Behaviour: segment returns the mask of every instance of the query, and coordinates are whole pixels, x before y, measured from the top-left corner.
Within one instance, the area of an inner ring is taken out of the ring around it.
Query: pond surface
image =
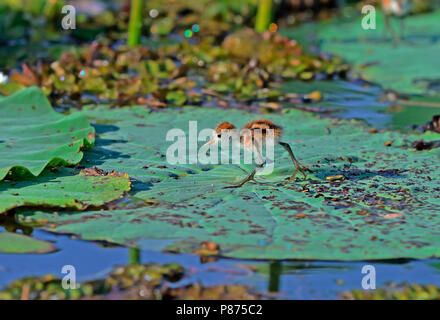
[[[301,94],[307,94],[314,91],[320,91],[323,96],[323,100],[312,104],[310,106],[332,111],[329,116],[348,119],[359,119],[376,128],[405,131],[411,130],[413,126],[422,126],[432,119],[433,116],[440,113],[440,105],[436,107],[421,105],[428,99],[420,95],[411,96],[411,102],[407,101],[403,104],[385,99],[385,93],[379,85],[356,80],[348,81],[342,80],[328,81],[323,80],[314,82],[293,81],[285,83],[279,89],[284,92],[293,92]],[[415,101],[421,101],[420,105]]]
[[[141,254],[141,263],[168,263],[177,262],[183,266],[189,271],[185,278],[172,285],[179,285],[199,281],[205,285],[211,285],[229,283],[239,283],[250,286],[270,298],[295,299],[336,299],[341,291],[352,289],[360,289],[363,275],[361,272],[363,265],[370,264],[376,268],[377,286],[379,287],[389,281],[400,283],[405,282],[416,282],[420,284],[434,284],[440,287],[440,271],[435,261],[357,262],[325,262],[295,261],[273,262],[256,261],[229,259],[221,259],[215,262],[201,263],[199,257],[191,255],[176,255],[166,254],[155,251],[143,250]],[[110,271],[112,266],[127,264],[129,259],[129,249],[122,247],[103,247],[97,244],[73,239],[63,235],[56,235],[43,231],[35,230],[33,236],[39,239],[53,241],[59,251],[51,254],[41,255],[14,255],[0,254],[0,288],[6,285],[12,280],[32,275],[37,276],[52,274],[62,277],[61,268],[68,263],[76,267],[78,281],[86,281],[105,277]]]

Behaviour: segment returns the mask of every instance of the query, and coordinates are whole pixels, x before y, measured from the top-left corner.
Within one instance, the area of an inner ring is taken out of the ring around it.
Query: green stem
[[[129,264],[132,265],[137,265],[141,264],[141,258],[140,249],[138,248],[129,248]]]
[[[272,0],[259,0],[259,2],[256,20],[255,29],[257,32],[262,33],[266,31],[271,21],[272,11]]]
[[[142,14],[143,12],[144,0],[131,0],[131,4],[130,17],[128,33],[127,46],[136,46],[140,44],[140,40],[142,27]]]
[[[282,266],[281,262],[277,261],[274,261],[269,263],[269,284],[268,291],[271,292],[279,292],[280,278],[282,271]]]

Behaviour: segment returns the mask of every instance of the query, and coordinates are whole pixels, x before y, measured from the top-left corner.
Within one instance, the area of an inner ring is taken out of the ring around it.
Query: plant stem
[[[273,261],[269,263],[269,282],[268,291],[271,292],[278,292],[279,290],[280,281],[280,277],[282,273],[282,266],[281,262],[277,261]]]
[[[128,33],[127,46],[135,46],[139,45],[142,27],[142,17],[144,2],[144,0],[131,0],[131,4],[130,17]]]
[[[141,258],[140,249],[136,247],[134,248],[129,248],[129,264],[132,265],[137,265],[141,264]]]
[[[267,30],[270,22],[271,22],[272,10],[272,0],[259,0],[259,2],[256,20],[255,29],[257,32],[262,33]]]

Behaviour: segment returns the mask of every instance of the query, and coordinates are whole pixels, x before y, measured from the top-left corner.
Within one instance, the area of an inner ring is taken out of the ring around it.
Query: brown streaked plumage
[[[287,183],[294,179],[298,170],[303,174],[305,179],[307,177],[306,172],[311,172],[311,170],[301,164],[295,157],[289,144],[280,141],[283,132],[282,128],[271,121],[264,119],[255,120],[248,123],[238,132],[237,128],[232,124],[228,122],[221,122],[214,130],[212,139],[208,141],[205,145],[208,145],[220,141],[222,133],[226,131],[226,133],[240,135],[240,144],[245,148],[251,151],[255,151],[257,154],[259,162],[252,172],[243,180],[236,184],[227,188],[241,187],[246,183],[252,180],[256,182],[254,177],[258,169],[262,168],[264,166],[265,162],[261,156],[262,152],[263,139],[266,139],[268,130],[273,130],[274,143],[280,144],[288,153],[295,167],[295,170],[293,174],[286,183]]]
[[[215,131],[219,133],[220,132],[223,130],[229,130],[236,129],[236,127],[232,124],[228,122],[221,122],[215,129]]]
[[[260,129],[262,134],[262,137],[265,138],[266,136],[266,131],[264,130],[270,129],[274,130],[274,136],[276,139],[280,137],[281,136],[283,131],[282,128],[277,125],[271,121],[269,120],[262,119],[258,120],[252,121],[246,124],[242,129],[243,130],[250,129],[248,130]]]
[[[266,139],[268,130],[273,130],[274,143],[277,143],[282,134],[282,128],[278,126],[270,120],[261,119],[259,120],[252,121],[246,124],[241,130],[242,135],[241,136],[241,142],[243,146],[249,149],[248,147],[251,143],[255,143],[256,134],[258,133],[259,140]],[[249,130],[249,134],[247,134]]]

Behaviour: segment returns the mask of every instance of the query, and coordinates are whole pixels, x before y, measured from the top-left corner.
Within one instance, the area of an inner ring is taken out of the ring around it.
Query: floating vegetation
[[[400,284],[392,283],[388,283],[385,287],[373,290],[357,290],[347,291],[340,294],[340,298],[348,300],[440,300],[440,288],[434,285],[406,284],[407,283]]]
[[[139,299],[154,300],[177,299],[196,299],[200,300],[211,299],[258,299],[261,295],[251,292],[244,286],[235,284],[229,285],[204,286],[198,283],[170,287],[169,283],[178,283],[184,276],[184,270],[179,264],[166,264],[162,265],[149,263],[145,265],[118,266],[104,279],[80,283],[78,288],[70,288],[71,283],[67,283],[68,288],[63,288],[61,279],[51,275],[40,277],[28,277],[10,283],[5,290],[0,292],[0,300],[20,299],[25,300],[53,300],[76,299]]]
[[[303,52],[301,45],[296,42],[269,31],[261,35],[250,29],[244,29],[228,36],[218,45],[213,37],[206,37],[195,43],[183,42],[171,45],[163,45],[156,49],[144,46],[130,48],[123,45],[112,45],[96,41],[77,50],[63,52],[58,60],[48,63],[40,61],[34,66],[24,63],[21,72],[13,71],[10,75],[8,83],[0,84],[0,93],[7,95],[31,85],[39,86],[55,105],[79,106],[88,103],[109,102],[116,106],[123,105],[144,104],[151,107],[194,105],[201,105],[215,99],[218,105],[231,105],[231,98],[247,103],[248,107],[253,101],[279,100],[284,98],[274,87],[279,82],[286,79],[312,80],[318,77],[323,78],[344,77],[349,67],[339,57],[323,56],[313,56]]]

